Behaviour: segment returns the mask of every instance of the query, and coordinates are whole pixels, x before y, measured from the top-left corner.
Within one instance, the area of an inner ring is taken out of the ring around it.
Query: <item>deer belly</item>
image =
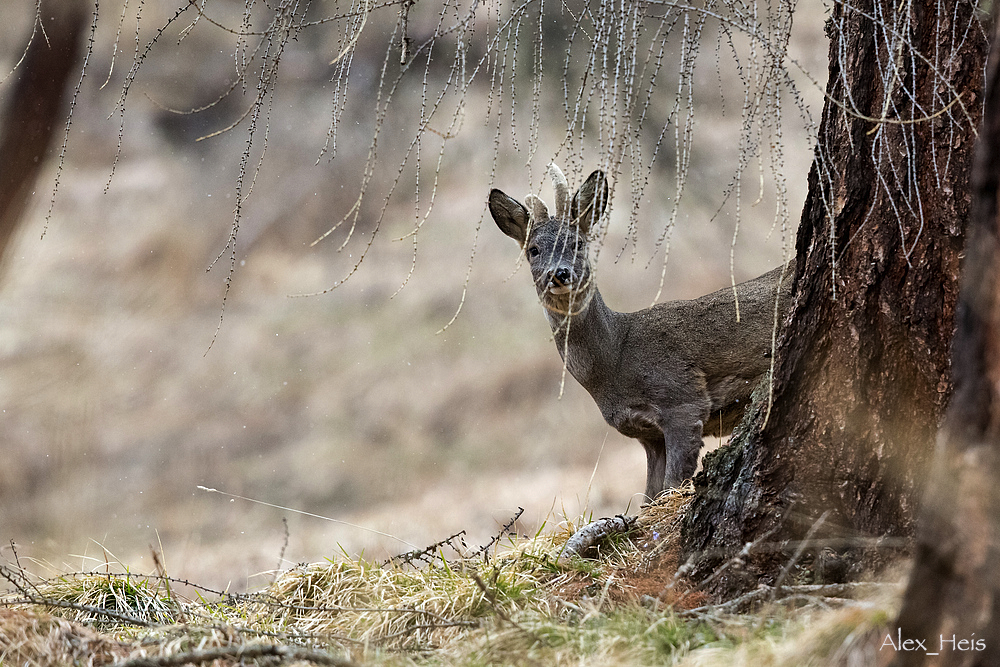
[[[658,410],[652,406],[628,406],[606,411],[602,410],[606,421],[624,436],[640,439],[646,439],[661,438],[663,433],[660,423]]]

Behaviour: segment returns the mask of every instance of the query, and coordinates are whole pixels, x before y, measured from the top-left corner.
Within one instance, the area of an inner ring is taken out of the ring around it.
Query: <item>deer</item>
[[[554,216],[540,198],[529,193],[523,204],[494,187],[489,194],[488,209],[500,230],[520,244],[565,368],[591,394],[607,423],[625,436],[637,439],[645,449],[647,465],[645,496],[651,501],[666,489],[675,488],[694,475],[704,435],[728,436],[742,416],[754,388],[770,367],[775,316],[788,312],[792,281],[785,277],[790,267],[779,267],[752,280],[693,299],[664,302],[636,312],[617,312],[606,305],[596,285],[589,256],[590,234],[608,206],[609,188],[605,172],[596,169],[570,198],[568,180],[554,163],[548,168],[555,192]]]

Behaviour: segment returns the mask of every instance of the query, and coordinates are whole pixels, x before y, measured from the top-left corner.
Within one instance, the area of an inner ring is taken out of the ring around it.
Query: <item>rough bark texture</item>
[[[40,16],[44,32],[36,31],[24,59],[13,75],[15,82],[3,111],[0,136],[0,253],[1,257],[16,229],[33,193],[36,180],[49,155],[54,132],[65,125],[68,83],[73,72],[79,72],[77,56],[82,35],[86,27],[87,10],[82,0],[52,0],[42,3]]]
[[[994,33],[988,72],[983,124],[980,134],[972,183],[973,200],[953,351],[954,394],[940,437],[918,534],[915,561],[898,623],[900,637],[923,640],[929,650],[897,653],[895,665],[1000,665],[1000,450],[1000,233],[1000,212],[997,205],[1000,192],[1000,38]],[[994,4],[994,31],[999,6]]]
[[[925,472],[950,388],[950,344],[953,331],[959,261],[969,209],[968,182],[981,93],[986,40],[968,2],[899,3],[888,0],[835,3],[826,29],[831,40],[828,94],[797,240],[797,267],[792,309],[785,321],[776,358],[772,410],[764,424],[765,410],[758,404],[734,435],[733,444],[707,459],[705,472],[695,481],[698,495],[685,524],[685,549],[696,558],[695,580],[706,576],[749,543],[758,542],[741,568],[730,567],[710,585],[716,596],[730,596],[773,579],[821,514],[830,511],[802,560],[815,566],[798,576],[837,581],[865,567],[877,567],[911,536]],[[918,122],[877,122],[878,117],[893,120],[925,119]]]

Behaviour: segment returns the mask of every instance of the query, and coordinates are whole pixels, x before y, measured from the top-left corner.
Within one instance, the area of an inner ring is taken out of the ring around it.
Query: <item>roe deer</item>
[[[723,289],[699,298],[658,304],[644,310],[624,314],[608,308],[594,283],[588,255],[588,231],[604,212],[609,195],[605,172],[594,171],[570,200],[567,181],[556,165],[548,166],[557,198],[554,216],[537,196],[527,195],[524,205],[495,188],[489,195],[489,210],[499,229],[519,243],[527,257],[537,291],[567,369],[593,397],[607,422],[621,433],[641,441],[647,456],[646,496],[650,499],[694,475],[703,435],[727,435],[740,418],[755,386],[770,365],[772,333],[776,301],[781,314],[787,310],[791,280],[782,278],[782,267],[736,286],[741,310],[738,321],[732,288]]]

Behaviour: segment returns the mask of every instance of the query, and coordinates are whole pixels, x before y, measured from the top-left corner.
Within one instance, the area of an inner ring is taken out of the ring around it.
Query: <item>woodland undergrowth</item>
[[[270,583],[258,591],[237,594],[209,589],[167,574],[162,553],[153,551],[156,572],[141,574],[111,559],[89,571],[40,575],[47,566],[15,557],[0,567],[8,592],[0,598],[0,662],[22,665],[326,664],[330,665],[621,664],[838,664],[872,655],[894,614],[898,589],[894,583],[802,584],[791,580],[777,587],[764,586],[735,600],[711,601],[687,580],[676,557],[680,521],[693,493],[690,489],[670,493],[642,510],[629,533],[613,535],[581,557],[561,554],[567,540],[585,521],[566,521],[528,536],[518,536],[515,517],[485,546],[469,547],[461,533],[381,563],[345,554],[271,573]]]

